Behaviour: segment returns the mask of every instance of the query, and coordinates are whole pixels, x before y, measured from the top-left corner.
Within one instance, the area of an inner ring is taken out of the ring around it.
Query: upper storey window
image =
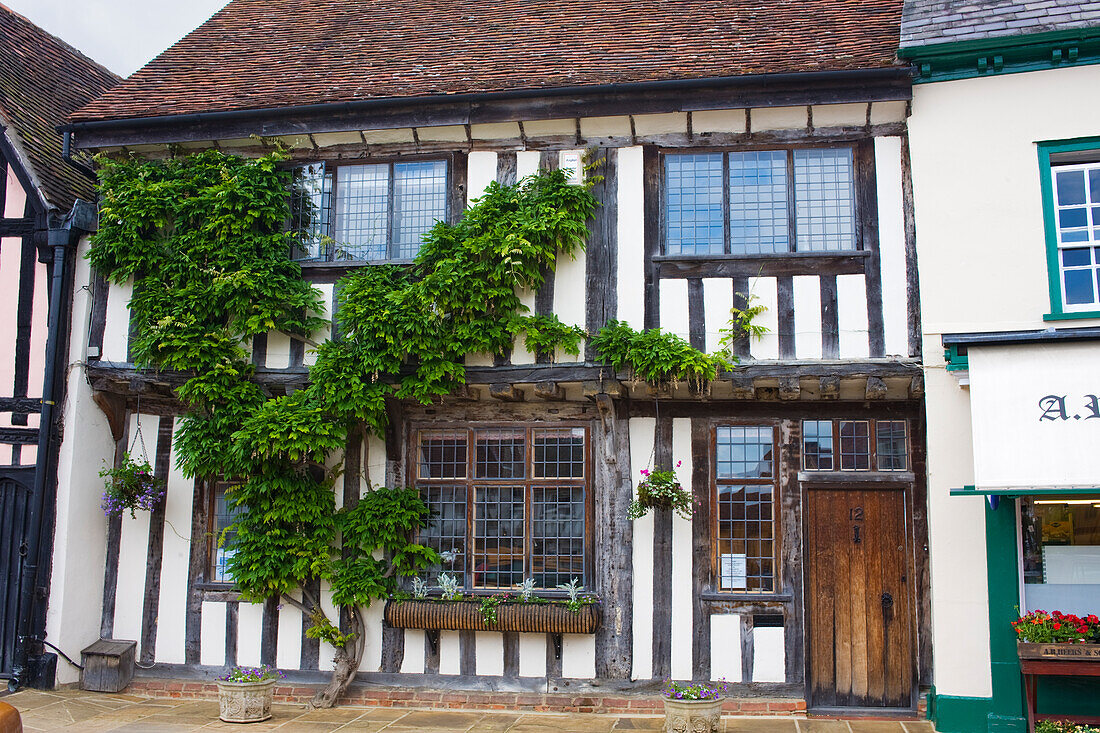
[[[332,261],[378,261],[412,259],[419,250],[423,235],[438,221],[447,218],[447,162],[442,160],[330,166],[312,164],[298,169],[293,203],[294,229],[302,233],[301,244],[295,258],[301,260]]]
[[[1053,166],[1052,170],[1055,201],[1055,220],[1062,301],[1066,311],[1097,310],[1100,306],[1100,163]]]
[[[797,252],[827,252],[857,250],[853,152],[850,147],[677,154],[664,156],[664,234],[666,255],[709,255],[713,254],[764,255]]]

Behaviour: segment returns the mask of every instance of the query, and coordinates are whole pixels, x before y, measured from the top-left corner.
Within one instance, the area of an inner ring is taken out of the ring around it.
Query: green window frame
[[[1059,233],[1053,180],[1054,170],[1061,164],[1076,162],[1100,161],[1100,136],[1065,140],[1043,141],[1037,144],[1045,235],[1048,281],[1051,311],[1043,317],[1045,321],[1054,321],[1084,319],[1100,319],[1100,307],[1091,310],[1075,309],[1063,303],[1062,290],[1062,269],[1060,261]],[[1096,156],[1088,155],[1073,156],[1075,154],[1085,154],[1095,152]]]

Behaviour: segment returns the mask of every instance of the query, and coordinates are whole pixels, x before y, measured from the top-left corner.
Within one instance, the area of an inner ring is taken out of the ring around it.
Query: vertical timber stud
[[[302,614],[302,643],[300,657],[300,670],[319,670],[319,654],[320,640],[315,638],[307,638],[306,631],[314,625],[312,620],[308,615]],[[320,598],[321,588],[319,579],[313,578],[307,584],[306,589],[309,593],[303,593],[304,597]]]
[[[553,309],[555,285],[555,267],[547,266],[542,269],[543,283],[538,289],[535,296],[535,315],[549,315],[553,313]],[[558,169],[559,153],[555,151],[543,151],[540,155],[539,169],[545,171]],[[551,363],[552,354],[536,354],[536,363]]]
[[[262,665],[274,666],[276,662],[276,657],[279,626],[279,597],[270,597],[265,600],[263,610],[261,630],[261,644],[260,657]]]
[[[660,157],[657,148],[647,144],[643,149],[643,205],[644,281],[644,328],[649,329],[659,327],[659,285],[657,264],[653,258],[659,254],[661,214],[660,169]]]
[[[101,638],[113,638],[114,629],[121,537],[122,517],[120,513],[108,519],[106,556],[102,604],[101,627]],[[114,467],[119,467],[128,444],[130,416],[128,410],[122,409],[122,428],[120,437],[116,441],[113,462]]]
[[[496,182],[505,186],[515,185],[517,178],[517,154],[513,152],[502,152],[497,154],[497,163]],[[511,364],[511,356],[512,348],[508,347],[503,353],[494,355],[494,366],[507,366]]]
[[[793,293],[793,278],[789,276],[779,276],[777,280],[777,288],[778,304],[777,308],[778,328],[778,340],[779,358],[784,359],[792,359],[796,357]]]
[[[503,632],[503,677],[513,679],[519,677],[519,636],[517,632]]]
[[[688,282],[688,304],[689,340],[692,347],[702,351],[706,349],[706,320],[704,310],[704,292],[702,278],[690,278]]]
[[[741,627],[741,641],[742,683],[751,683],[753,679],[754,647],[754,620],[752,614],[744,614],[740,616]]]
[[[739,310],[745,310],[750,306],[749,280],[747,276],[735,276],[732,280],[733,297],[732,295],[733,307]],[[733,343],[733,355],[742,360],[750,358],[751,342],[751,336],[744,334],[737,337]]]
[[[839,325],[837,291],[837,280],[835,275],[821,275],[820,280],[820,304],[822,323],[822,358],[827,359],[839,359]]]
[[[873,358],[883,356],[885,352],[879,236],[877,185],[873,140],[869,139],[858,143],[854,149],[856,177],[857,213],[861,236],[862,248],[868,252],[865,275],[869,337],[869,355]]]
[[[208,534],[207,516],[208,498],[213,489],[211,480],[196,478],[194,482],[191,529],[191,539],[187,591],[187,604],[185,619],[185,664],[196,665],[200,663],[201,641],[201,619],[203,592],[198,586],[205,578],[207,568],[210,538]],[[233,630],[233,645],[234,659],[236,652],[236,625],[234,621]],[[226,644],[228,649],[230,640],[228,634],[229,624],[227,615],[227,635]],[[233,664],[227,658],[227,664]]]
[[[546,669],[548,682],[552,680],[556,680],[562,678],[562,638],[561,634],[546,634]]]
[[[631,621],[633,617],[633,570],[632,527],[627,513],[633,496],[631,476],[628,424],[628,406],[626,402],[613,400],[609,394],[599,394],[596,398],[601,420],[594,425],[594,455],[603,455],[603,460],[596,461],[594,486],[595,498],[595,556],[598,560],[594,569],[595,585],[603,600],[604,620],[595,635],[596,678],[601,679],[631,679],[633,642]]]
[[[239,601],[228,601],[226,605],[225,655],[225,665],[228,667],[237,665],[238,648],[239,618]]]
[[[146,569],[139,659],[144,664],[154,663],[157,632],[157,623],[159,611],[166,504],[168,495],[165,494],[150,513]],[[156,453],[154,464],[154,477],[164,485],[167,485],[173,434],[174,418],[170,415],[160,416]]]
[[[784,633],[786,682],[791,683],[801,683],[805,675],[805,629],[803,597],[802,547],[802,503],[797,474],[800,463],[801,421],[794,419],[782,421],[779,425],[779,515],[780,568],[781,576],[779,589],[790,593],[792,600],[784,605]]]
[[[655,679],[668,679],[671,674],[671,644],[672,622],[671,602],[672,594],[672,513],[670,509],[658,508],[654,511],[653,580],[653,595],[654,599],[653,620],[652,674]],[[673,418],[669,416],[657,416],[655,435],[655,470],[670,470],[672,465]]]
[[[701,418],[691,418],[691,439],[693,466],[691,482],[696,518],[692,523],[693,634],[692,639],[693,680],[711,680],[711,634],[710,615],[702,594],[713,587],[711,556],[712,541],[710,520],[711,514],[711,500],[709,430],[707,422]]]
[[[467,677],[473,677],[476,673],[476,632],[468,630],[460,630],[459,635],[460,669],[460,675]]]
[[[251,358],[253,366],[262,367],[266,365],[268,338],[268,333],[260,333],[254,335],[252,339],[252,356]]]
[[[438,674],[440,661],[440,631],[436,630],[426,630],[424,635],[425,639],[425,665],[424,670],[425,674]]]
[[[920,319],[920,295],[916,247],[916,233],[913,186],[910,157],[909,138],[907,132],[901,136],[901,161],[903,208],[905,235],[905,247],[907,298],[908,346],[910,357],[918,358],[922,357],[922,329]]]
[[[451,155],[450,161],[449,182],[450,197],[448,203],[448,219],[451,224],[455,223],[463,217],[466,206],[466,193],[468,182],[468,154],[464,152],[456,152]]]
[[[600,148],[592,162],[600,164],[595,170],[595,175],[602,175],[603,179],[594,185],[591,191],[601,204],[594,213],[586,248],[586,330],[593,335],[617,315],[617,250],[616,243],[617,221],[617,157],[611,148]],[[593,349],[589,340],[585,347],[585,362],[591,362],[595,359]]]
[[[94,350],[95,356],[90,355],[86,358],[90,361],[102,359],[102,350],[104,337],[109,286],[107,280],[96,270],[93,275],[92,288],[92,300],[88,344],[89,350]]]

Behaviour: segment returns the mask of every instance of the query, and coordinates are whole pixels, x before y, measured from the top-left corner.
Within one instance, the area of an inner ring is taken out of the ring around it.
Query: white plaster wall
[[[497,156],[496,152],[474,151],[469,153],[467,165],[467,207],[474,200],[481,196],[488,184],[496,180],[497,168]]]
[[[123,285],[109,284],[102,352],[101,358],[106,361],[123,363],[127,361],[128,333],[129,329],[129,312],[128,307],[133,291],[133,285],[132,281]]]
[[[176,466],[176,457],[174,447],[170,457],[165,504],[165,520],[162,549],[161,582],[158,611],[156,650],[156,661],[181,664],[185,662],[185,617],[189,568],[191,522],[194,493],[194,480],[186,478]],[[178,417],[174,424],[173,437],[180,425]],[[221,630],[224,636],[224,622]]]
[[[762,360],[771,360],[778,359],[779,350],[778,345],[778,300],[777,279],[773,277],[754,277],[749,279],[749,295],[756,298],[754,303],[766,308],[754,321],[764,327],[766,331],[761,338],[752,340],[750,346],[750,353],[753,359]]]
[[[686,340],[689,338],[688,293],[688,282],[684,279],[661,279],[659,283],[659,324],[662,331],[677,335]]]
[[[785,682],[785,664],[784,631],[782,627],[753,628],[753,657],[752,682]]]
[[[703,280],[705,333],[705,349],[707,353],[716,353],[720,347],[719,343],[722,337],[721,330],[728,328],[733,304],[733,291],[732,280],[728,278],[708,278]]]
[[[503,634],[499,632],[475,632],[475,670],[477,675],[499,676],[504,674],[504,661]]]
[[[376,601],[368,607],[361,609],[365,624],[364,635],[365,643],[363,657],[359,667],[359,671],[380,671],[382,654],[382,624],[385,601]]]
[[[123,513],[121,531],[115,613],[114,638],[140,641],[142,621],[144,590],[146,578],[150,519],[149,512],[138,511],[132,519],[127,511]],[[129,441],[132,446],[140,419],[140,423],[150,463],[153,463],[157,448],[158,436],[157,432],[159,418],[154,415],[135,415],[130,416]],[[131,451],[136,461],[142,459],[139,441],[138,447]]]
[[[400,672],[406,674],[423,674],[425,670],[425,635],[425,631],[417,629],[404,629],[404,648]]]
[[[226,604],[222,602],[202,602],[200,633],[201,634],[200,665],[221,666],[226,664],[225,653],[226,621]]]
[[[331,599],[331,585],[326,581],[322,580],[321,585],[321,591],[320,604],[329,619],[339,619],[339,614]],[[322,641],[319,646],[319,669],[323,671],[330,671],[335,668],[335,664],[334,660],[336,651],[332,645]]]
[[[633,582],[633,679],[652,679],[653,607],[653,555],[654,521],[651,513],[632,522],[633,533],[632,556]],[[654,418],[631,418],[629,422],[630,450],[633,482],[635,486],[639,480],[639,471],[644,468],[651,469],[653,464],[653,453],[656,422]]]
[[[46,619],[46,638],[74,658],[85,647],[99,638],[107,523],[100,508],[102,479],[97,476],[99,468],[113,457],[114,445],[106,418],[91,399],[92,392],[81,367],[77,366],[67,371],[66,399],[61,408],[66,431],[59,451],[57,497],[50,590]],[[68,357],[71,366],[84,360],[90,310],[90,292],[81,287],[91,281],[90,265],[84,256],[89,242],[85,237],[78,245],[75,267],[71,336]],[[57,682],[62,684],[78,681],[78,671],[62,663],[57,669]]]
[[[905,249],[904,206],[902,196],[902,160],[901,137],[877,137],[874,141],[879,227],[879,244],[885,355],[908,356],[907,275]]]
[[[1037,142],[1098,135],[1100,107],[1097,66],[1082,66],[915,86],[909,128],[924,334],[1044,328],[1043,315],[1050,312]],[[1098,320],[1073,321],[1074,326],[1097,325]]]
[[[586,256],[583,251],[570,258],[558,251],[555,272],[553,311],[564,324],[578,326],[582,328],[586,327]],[[571,355],[558,348],[554,359],[559,362],[574,362],[583,359],[584,346],[582,341],[580,348],[581,357]]]
[[[546,668],[547,638],[545,634],[531,633],[519,633],[519,677],[546,677]]]
[[[238,613],[238,666],[261,666],[261,644],[263,611],[264,605],[260,603],[255,604],[240,602]]]
[[[716,680],[724,680],[728,682],[742,682],[742,672],[741,620],[738,614],[714,614],[710,616],[711,628],[711,643],[710,647],[711,677]]]
[[[439,674],[460,675],[460,654],[459,631],[441,631],[439,642]]]
[[[536,354],[528,350],[525,343],[526,334],[520,332],[514,340],[511,358],[512,364],[532,364],[536,362]],[[517,295],[529,314],[534,313],[536,292],[528,288],[524,288],[517,291]]]
[[[542,154],[538,151],[521,151],[517,153],[517,180],[535,174],[538,170]]]
[[[290,337],[282,332],[272,331],[267,334],[267,346],[265,366],[272,369],[284,369],[290,366]]]
[[[313,286],[321,292],[322,309],[318,316],[331,322],[333,316],[332,309],[333,296],[335,284],[331,283],[320,283]],[[327,326],[312,335],[312,339],[318,343],[328,340],[331,334],[331,326]],[[307,366],[316,363],[316,355],[307,343],[303,361]]]
[[[387,485],[385,444],[384,440],[370,433],[365,440],[365,466],[364,483],[368,483],[373,486]]]
[[[819,359],[822,355],[822,327],[820,289],[820,278],[815,275],[804,275],[792,277],[794,316],[795,344],[796,359]]]
[[[278,629],[276,651],[276,666],[282,669],[299,669],[301,665],[301,656],[303,636],[303,615],[301,611],[290,603],[282,600],[278,615]],[[301,591],[291,595],[301,601]]]
[[[692,522],[673,513],[672,525],[671,673],[674,679],[692,679],[693,595],[692,585],[693,569],[692,544]],[[691,418],[673,418],[673,462],[679,482],[690,491],[692,471]]]
[[[641,329],[644,323],[644,269],[643,150],[640,146],[617,149],[618,204],[617,227],[617,277],[618,319],[626,322],[636,329]]]
[[[867,358],[870,354],[866,286],[865,276],[861,274],[852,274],[837,276],[837,300],[839,339],[839,354],[841,359]]]
[[[591,634],[562,634],[562,674],[563,678],[580,679],[595,679],[595,636]]]

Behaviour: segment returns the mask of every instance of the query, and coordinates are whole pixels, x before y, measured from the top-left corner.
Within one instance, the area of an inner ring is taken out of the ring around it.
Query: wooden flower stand
[[[1100,677],[1100,644],[1030,644],[1020,643],[1018,648],[1024,684],[1029,733],[1034,733],[1035,725],[1038,720],[1063,720],[1076,723],[1091,724],[1100,723],[1100,716],[1078,716],[1036,713],[1036,699],[1039,676],[1089,676]]]

